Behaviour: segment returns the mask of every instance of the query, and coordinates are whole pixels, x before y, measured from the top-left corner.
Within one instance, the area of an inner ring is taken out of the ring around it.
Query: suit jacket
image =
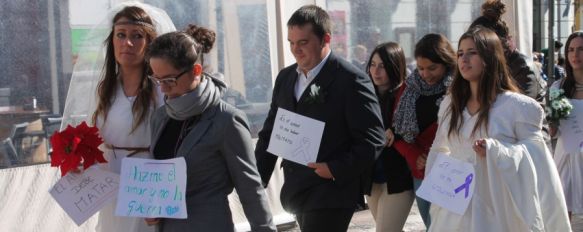
[[[297,63],[285,68],[279,73],[274,86],[272,103],[262,130],[259,134],[259,138],[255,152],[259,171],[264,185],[267,185],[278,157],[266,151],[269,141],[278,107],[324,122],[325,126],[316,162],[326,162],[335,180],[330,180],[319,177],[312,168],[286,160],[281,161],[285,179],[281,192],[281,203],[285,210],[295,213],[305,212],[316,209],[347,208],[354,208],[360,193],[366,186],[361,182],[365,170],[372,168],[375,159],[380,153],[385,142],[385,138],[378,100],[375,94],[372,82],[368,76],[348,62],[335,56],[332,52],[319,73],[297,102],[294,93],[294,88],[298,75],[296,71]],[[311,84],[319,86],[323,101],[308,101]]]
[[[227,196],[236,188],[246,216],[251,225],[252,231],[275,231],[265,193],[260,181],[253,155],[253,147],[246,118],[243,113],[221,100],[218,104],[211,106],[202,113],[198,122],[193,126],[178,149],[177,156],[186,158],[187,172],[186,200],[188,219],[163,219],[160,227],[161,231],[235,231],[232,219]],[[155,147],[169,119],[164,107],[160,107],[154,114],[152,118],[152,141],[151,152],[154,153]]]

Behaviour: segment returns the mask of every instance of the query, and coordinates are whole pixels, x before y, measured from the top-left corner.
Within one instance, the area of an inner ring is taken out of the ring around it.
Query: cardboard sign
[[[294,162],[305,165],[311,162],[316,162],[324,128],[325,123],[320,121],[309,118],[281,108],[278,108],[267,151],[273,154]]]
[[[438,153],[434,164],[428,176],[424,179],[422,184],[415,194],[424,199],[440,206],[459,215],[463,215],[469,204],[474,192],[475,182],[475,173],[474,166],[470,163],[456,159],[444,154]]]
[[[49,192],[51,195],[77,225],[81,225],[89,218],[110,202],[114,200],[118,191],[119,179],[119,175],[99,168],[99,165],[94,165],[81,173],[74,173],[70,172],[58,181]]]
[[[186,163],[184,157],[165,160],[159,160],[132,158],[123,158],[120,177],[120,185],[116,210],[116,215],[121,216],[137,217],[160,218],[187,218],[187,212],[185,200],[186,180]]]

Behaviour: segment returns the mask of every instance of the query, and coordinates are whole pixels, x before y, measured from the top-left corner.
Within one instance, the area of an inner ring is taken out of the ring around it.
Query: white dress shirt
[[[298,78],[296,82],[294,91],[296,100],[297,101],[299,102],[299,100],[302,94],[315,77],[316,77],[326,62],[328,58],[331,53],[331,51],[328,52],[328,53],[322,61],[317,65],[313,68],[307,72],[307,75],[301,70],[299,66],[298,66],[296,70],[298,74]]]

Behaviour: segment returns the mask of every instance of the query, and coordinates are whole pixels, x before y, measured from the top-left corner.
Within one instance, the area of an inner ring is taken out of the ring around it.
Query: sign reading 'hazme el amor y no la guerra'
[[[137,217],[160,218],[187,218],[185,198],[186,180],[186,163],[183,157],[166,160],[159,160],[132,158],[123,158],[122,163],[118,201],[116,208],[116,215],[121,216]]]

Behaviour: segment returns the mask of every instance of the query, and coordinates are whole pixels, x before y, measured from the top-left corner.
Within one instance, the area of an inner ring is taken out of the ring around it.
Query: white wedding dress
[[[105,144],[109,144],[118,147],[149,147],[151,142],[150,115],[155,109],[163,104],[163,95],[158,87],[154,87],[157,97],[155,106],[151,106],[147,120],[144,121],[130,134],[133,124],[133,117],[131,109],[135,97],[126,97],[120,85],[118,85],[116,95],[113,103],[109,111],[105,125],[102,118],[99,118],[96,123]],[[147,226],[143,218],[115,216],[116,199],[111,203],[105,206],[99,213],[96,231],[109,232],[151,232],[155,231],[155,226]],[[99,147],[104,153],[104,157],[109,162],[101,166],[107,169],[118,174],[120,173],[122,159],[131,152],[120,149],[111,150],[102,145]],[[139,152],[132,156],[134,158],[152,158],[151,152]]]
[[[570,117],[560,122],[558,139],[554,154],[555,154],[554,158],[562,181],[568,210],[575,214],[583,214],[583,152],[581,146],[583,142],[583,133],[580,131],[583,130],[583,121],[575,121],[574,115],[583,115],[583,99],[569,99],[569,101],[573,106]],[[573,129],[575,128],[565,128],[568,127],[573,127],[578,125],[578,135]],[[575,143],[568,143],[567,140],[577,141]]]
[[[498,95],[490,111],[489,125],[486,132],[481,128],[473,138],[469,137],[477,120],[477,115],[471,116],[466,109],[463,113],[463,124],[459,136],[453,135],[448,138],[449,116],[444,114],[451,101],[449,94],[443,101],[439,111],[439,128],[428,158],[427,167],[431,167],[434,163],[437,152],[445,153],[454,158],[474,164],[475,172],[475,187],[473,196],[468,207],[463,215],[459,215],[433,203],[430,210],[431,218],[430,231],[471,231],[475,232],[488,231],[570,231],[565,202],[558,174],[549,151],[544,142],[541,132],[543,112],[537,102],[526,96],[516,93],[507,92]],[[479,158],[471,147],[477,138],[487,138],[487,154],[485,158]],[[428,168],[426,172],[426,177],[432,169]]]

